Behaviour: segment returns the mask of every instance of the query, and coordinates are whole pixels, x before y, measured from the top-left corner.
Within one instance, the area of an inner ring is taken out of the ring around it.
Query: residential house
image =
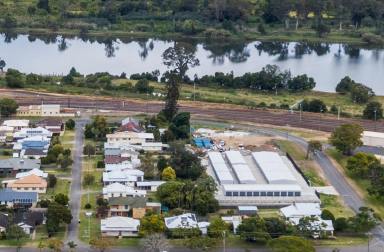
[[[318,203],[295,203],[286,207],[280,208],[280,212],[284,218],[285,217],[288,220],[292,218],[301,218],[309,216],[309,217],[320,216],[322,211],[321,212],[320,204]]]
[[[103,172],[103,180],[104,186],[106,186],[113,183],[120,183],[124,185],[130,186],[134,186],[136,182],[141,181],[143,181],[144,176],[144,172],[134,169],[130,169],[132,170],[125,170],[123,171],[119,170],[108,172]]]
[[[0,205],[5,205],[8,207],[20,208],[18,207],[26,208],[35,207],[38,200],[38,193],[34,192],[21,192],[12,190],[8,188],[6,188],[0,190]]]
[[[133,237],[138,236],[139,227],[140,225],[140,221],[136,219],[127,217],[115,216],[107,218],[101,220],[101,235],[104,237]]]
[[[301,219],[307,217],[311,217],[310,221],[310,229],[314,238],[318,238],[323,235],[328,235],[333,236],[334,227],[332,221],[328,220],[324,220],[320,217],[322,212],[319,203],[295,203],[291,205],[280,209],[282,216],[286,218],[286,220],[295,225],[299,224]]]
[[[51,139],[43,136],[32,136],[34,137],[23,138],[25,139],[20,139],[14,144],[13,149],[16,151],[20,150],[20,151],[24,149],[24,150],[31,149],[48,150],[50,143]]]
[[[46,193],[47,185],[47,181],[44,179],[36,175],[32,174],[27,176],[26,176],[16,180],[12,182],[8,182],[7,188],[10,188],[15,191],[24,192],[29,192]]]
[[[145,197],[146,195],[146,191],[144,190],[137,190],[132,187],[128,186],[118,183],[113,183],[103,188],[103,195],[104,199],[108,199],[114,197],[130,197],[128,196],[135,197]]]
[[[13,132],[21,130],[21,129],[29,127],[29,120],[5,120],[2,125],[3,126],[9,127],[13,128]]]
[[[191,213],[186,213],[181,215],[164,218],[165,224],[168,229],[185,228],[187,229],[192,228],[198,228],[198,222],[196,217],[195,214]]]
[[[41,212],[29,211],[18,211],[13,214],[5,213],[0,213],[0,232],[6,232],[9,226],[14,224],[17,225],[22,228],[23,231],[28,235],[32,234],[35,230],[36,226],[43,224],[45,224],[45,213]]]
[[[48,130],[53,134],[56,135],[60,135],[60,134],[64,129],[64,124],[62,120],[63,119],[55,118],[44,118],[44,119],[36,123],[36,126],[44,128]]]
[[[121,170],[119,171],[133,170],[138,169],[136,168],[140,167],[140,160],[135,160],[134,162],[127,160],[125,161],[120,162],[122,163],[113,164],[109,163],[105,163],[105,171],[116,171]]]
[[[108,216],[118,216],[131,217],[135,219],[140,219],[145,215],[146,211],[146,198],[144,197],[113,197],[108,200],[110,208],[109,211]]]
[[[40,167],[40,160],[27,159],[19,158],[7,158],[9,159],[4,159],[0,160],[0,175],[3,176],[14,176],[19,172],[24,172],[29,171],[33,169],[39,169]]]
[[[14,130],[13,127],[5,126],[0,126],[0,143],[9,142],[13,140],[13,134]]]
[[[49,149],[39,149],[29,148],[27,149],[22,149],[20,152],[19,156],[20,158],[29,159],[40,159],[47,156],[48,150]]]
[[[222,216],[221,219],[228,224],[230,224],[230,225],[232,228],[233,233],[236,234],[236,232],[238,227],[242,222],[242,217],[240,216]]]
[[[141,145],[144,143],[150,142],[154,142],[154,137],[153,133],[146,133],[126,132],[116,132],[112,134],[107,134],[107,142],[109,143],[123,145]]]
[[[48,173],[46,173],[43,171],[39,169],[36,168],[31,170],[30,171],[17,173],[16,175],[16,179],[19,179],[27,176],[32,175],[32,174],[42,178],[46,178],[45,179],[48,177]]]
[[[136,120],[130,117],[127,118],[122,120],[121,126],[118,129],[118,131],[123,132],[135,132],[137,133],[144,132],[144,128],[140,126],[139,122]]]
[[[141,164],[141,160],[136,157],[131,156],[131,157],[119,155],[107,155],[109,156],[105,156],[104,162],[107,169],[107,166],[112,167],[114,167],[114,168],[110,168],[113,170],[118,169],[123,169],[127,168],[123,166],[128,165],[128,168],[134,169],[138,168]],[[115,168],[115,167],[122,167],[120,168]]]
[[[29,138],[37,136],[49,139],[52,137],[52,132],[42,127],[38,127],[34,128],[24,128],[14,133],[13,138],[16,140],[20,139]]]
[[[136,187],[141,190],[144,190],[153,192],[157,191],[157,188],[161,185],[167,182],[163,181],[138,181],[140,182],[136,182]]]

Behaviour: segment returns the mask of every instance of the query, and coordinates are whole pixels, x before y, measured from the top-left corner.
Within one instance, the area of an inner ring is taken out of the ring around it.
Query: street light
[[[376,128],[377,114],[377,108],[375,108],[374,111],[374,123],[375,125],[374,126],[376,132]]]

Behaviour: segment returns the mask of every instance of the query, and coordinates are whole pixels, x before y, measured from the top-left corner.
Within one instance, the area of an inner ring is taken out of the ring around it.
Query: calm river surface
[[[245,73],[258,71],[267,64],[276,64],[283,70],[290,70],[292,75],[305,74],[313,77],[317,83],[316,90],[334,92],[335,87],[339,80],[348,74],[353,79],[370,87],[378,94],[384,95],[384,49],[366,49],[339,44],[332,44],[320,43],[316,44],[254,41],[255,42],[225,44],[218,42],[214,43],[202,42],[192,42],[195,49],[195,54],[200,61],[200,65],[187,73],[191,76],[195,74],[200,76],[217,72],[223,72],[228,73],[233,71],[234,75],[241,75]],[[27,73],[31,72],[47,74],[66,74],[73,65],[82,74],[101,72],[109,72],[116,75],[125,72],[128,76],[133,73],[150,72],[157,69],[163,72],[167,69],[162,63],[161,55],[167,48],[173,45],[173,41],[153,39],[88,39],[53,37],[46,37],[38,38],[26,35],[12,36],[1,34],[0,39],[0,58],[5,60],[8,68],[15,68]]]

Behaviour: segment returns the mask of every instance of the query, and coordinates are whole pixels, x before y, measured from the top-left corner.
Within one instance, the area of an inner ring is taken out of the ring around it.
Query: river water
[[[189,76],[212,74],[216,72],[223,72],[228,73],[232,71],[237,76],[245,73],[258,71],[268,64],[278,65],[282,70],[290,70],[292,75],[305,74],[313,77],[317,83],[316,90],[334,92],[336,85],[340,79],[347,75],[353,79],[370,87],[378,94],[384,95],[384,49],[369,49],[340,44],[330,44],[324,43],[310,44],[306,43],[264,42],[257,41],[232,43],[197,41],[189,41],[194,49],[196,57],[200,60],[200,66],[193,68],[188,72]],[[167,69],[162,63],[162,53],[175,42],[171,40],[149,39],[95,39],[65,38],[53,36],[49,37],[38,37],[23,35],[1,35],[0,37],[0,58],[5,60],[8,68],[15,68],[27,73],[31,72],[45,74],[66,74],[71,67],[75,67],[78,71],[84,74],[99,72],[109,72],[116,75],[125,72],[128,76],[133,73],[150,72],[157,69],[163,72]]]

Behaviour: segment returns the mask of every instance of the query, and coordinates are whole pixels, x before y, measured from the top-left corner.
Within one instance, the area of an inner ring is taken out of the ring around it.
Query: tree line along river
[[[323,43],[287,42],[263,42],[259,41],[245,42],[227,42],[188,41],[200,62],[199,66],[189,70],[188,75],[192,77],[196,74],[200,77],[204,75],[212,75],[216,72],[232,73],[236,76],[249,72],[260,71],[265,65],[270,64],[279,66],[281,70],[290,70],[292,75],[305,74],[314,78],[317,84],[315,90],[333,92],[340,79],[347,75],[356,81],[372,88],[378,95],[384,95],[384,48],[363,48],[350,45]],[[67,38],[53,35],[51,36],[37,37],[30,35],[17,35],[1,34],[0,39],[0,58],[5,60],[8,68],[14,68],[26,73],[51,74],[67,74],[72,66],[84,74],[99,72],[107,72],[117,75],[124,72],[128,75],[135,73],[150,72],[157,69],[162,73],[167,69],[162,62],[162,53],[175,42],[171,40],[152,39],[76,38],[78,37]]]

